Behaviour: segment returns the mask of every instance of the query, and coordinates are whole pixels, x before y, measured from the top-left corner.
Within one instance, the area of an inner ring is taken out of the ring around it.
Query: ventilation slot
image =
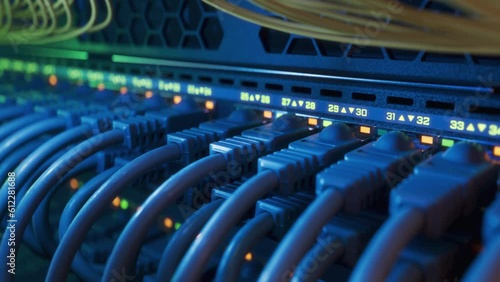
[[[258,86],[258,83],[253,81],[241,81],[240,83],[242,87],[255,88],[259,87]]]
[[[291,90],[293,91],[291,92],[302,94],[311,94],[312,92],[311,88],[307,87],[296,86],[292,86]]]
[[[478,114],[482,114],[499,116],[500,114],[500,108],[496,108],[480,106],[469,106],[469,112]]]
[[[186,74],[180,74],[179,78],[182,80],[188,81],[192,81],[193,78],[192,75]]]
[[[230,79],[222,78],[220,80],[219,78],[219,83],[223,85],[234,85],[234,80]]]
[[[211,83],[213,81],[211,77],[205,76],[202,76],[198,77],[198,80],[201,82]]]
[[[277,84],[266,83],[265,86],[266,89],[276,91],[283,91],[284,88],[283,85]]]
[[[409,106],[413,105],[414,101],[413,99],[409,98],[400,97],[388,96],[387,99],[387,103],[390,104],[400,105]]]
[[[369,101],[371,102],[376,101],[376,95],[372,94],[362,93],[358,93],[354,92],[353,94],[352,92],[352,99],[356,100],[365,101]]]
[[[427,102],[426,100],[426,108],[438,109],[445,110],[454,110],[455,106],[454,103],[444,102],[436,101],[432,101],[428,100]]]
[[[342,92],[338,90],[326,89],[321,89],[320,91],[320,95],[322,96],[338,98],[342,97]]]

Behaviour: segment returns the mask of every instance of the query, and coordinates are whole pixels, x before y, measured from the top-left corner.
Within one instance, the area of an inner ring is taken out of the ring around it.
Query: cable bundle
[[[88,32],[94,32],[104,28],[112,21],[112,11],[111,0],[104,0],[107,11],[106,17],[103,22],[97,24],[98,8],[96,4],[96,0],[88,0],[90,5],[90,16],[87,22],[83,26],[79,27],[74,27],[74,12],[71,7],[76,0],[1,0],[0,5],[0,44],[44,44],[67,40]]]
[[[262,26],[288,33],[296,34],[319,39],[363,46],[379,46],[411,50],[425,50],[434,52],[455,53],[468,53],[488,55],[500,55],[500,32],[497,27],[500,23],[500,2],[493,0],[439,0],[435,1],[457,10],[459,15],[423,10],[395,0],[249,0],[254,4],[270,12],[283,16],[286,20],[254,12],[222,0],[203,0],[204,2],[229,14]]]

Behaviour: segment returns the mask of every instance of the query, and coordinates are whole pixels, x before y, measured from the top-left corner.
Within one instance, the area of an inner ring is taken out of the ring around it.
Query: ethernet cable
[[[444,153],[440,153],[427,161],[417,166],[414,174],[395,189],[391,191],[390,206],[390,216],[372,239],[357,264],[349,281],[384,281],[402,250],[416,235],[421,234],[431,238],[439,238],[451,224],[463,214],[470,214],[475,208],[476,202],[480,195],[496,188],[496,182],[498,174],[498,168],[488,162],[485,152],[480,146],[464,142],[460,142],[449,149]]]
[[[27,156],[43,143],[43,140],[36,139],[21,146],[17,149],[10,155],[4,159],[0,163],[0,175],[5,176],[10,172],[12,172],[15,167]],[[6,207],[1,211],[6,211],[7,209]],[[9,198],[6,194],[4,199]],[[1,201],[2,203],[6,203],[6,201]],[[0,219],[4,217],[0,215]]]
[[[93,135],[93,128],[89,124],[84,124],[61,133],[50,139],[30,154],[24,161],[20,163],[14,171],[16,173],[17,195],[18,201],[22,199],[22,195],[25,192],[23,188],[27,182],[28,178],[32,176],[34,171],[51,156],[60,150],[72,144],[85,140]],[[7,197],[8,187],[7,182],[4,182],[0,190],[0,195]],[[5,203],[0,201],[0,216],[2,219],[6,210]]]
[[[95,169],[98,165],[102,158],[98,155],[93,155],[73,168],[62,178],[58,182],[37,208],[32,217],[31,224],[35,236],[43,250],[50,256],[54,253],[58,243],[55,239],[51,230],[49,219],[49,212],[50,202],[55,193],[60,189],[60,187],[70,179],[87,171]]]
[[[467,282],[477,281],[492,282],[498,281],[500,277],[500,270],[498,266],[500,262],[500,194],[497,193],[496,199],[488,208],[484,215],[482,232],[484,245],[482,251],[469,268],[461,280]]]
[[[169,240],[158,265],[158,270],[156,276],[157,280],[170,281],[182,258],[186,251],[204,226],[219,207],[223,203],[224,199],[217,199],[203,206],[188,218],[174,234]]]
[[[238,231],[226,248],[217,268],[215,281],[236,281],[240,278],[241,268],[245,260],[246,255],[250,252],[256,243],[267,235],[272,235],[273,238],[281,238],[304,209],[313,199],[313,195],[308,192],[298,192],[288,197],[276,196],[258,201],[255,207],[255,216],[245,222],[244,226]],[[230,186],[215,190],[215,197],[225,196],[231,197],[231,190],[238,188]]]
[[[77,191],[70,199],[66,205],[61,215],[59,223],[58,234],[59,241],[61,240],[72,221],[84,204],[105,181],[115,173],[116,173],[121,166],[115,166],[102,172],[88,181],[81,187]],[[85,281],[98,281],[101,275],[84,257],[80,252],[77,252],[71,264],[71,268],[79,278]]]
[[[200,124],[200,129],[195,129],[183,131],[169,135],[174,141],[166,145],[144,154],[135,159],[122,168],[100,187],[83,207],[70,225],[61,239],[60,244],[55,253],[48,271],[47,279],[52,280],[64,280],[69,270],[71,259],[77,251],[88,230],[118,193],[132,181],[154,168],[168,162],[181,159],[186,155],[198,155],[194,151],[204,147],[200,139],[206,139],[205,141],[216,139],[217,135],[224,136],[227,134],[235,134],[245,129],[259,125],[263,122],[257,117],[253,111],[239,110],[233,112],[229,118]],[[196,183],[201,176],[196,177],[200,172],[198,171],[190,176],[194,178]],[[182,141],[177,143],[178,140],[187,140],[193,141],[186,144]],[[169,180],[176,179],[173,175]],[[192,186],[188,185],[184,190]],[[210,173],[210,170],[204,174]]]
[[[32,139],[43,135],[48,133],[60,131],[67,127],[67,120],[63,118],[59,117],[55,117],[42,121],[38,122],[16,132],[8,137],[0,143],[0,159],[3,159],[21,145]]]
[[[346,154],[345,160],[331,166],[317,175],[316,190],[317,197],[306,209],[283,238],[260,275],[259,281],[281,281],[284,274],[293,272],[293,267],[298,264],[303,257],[314,243],[324,225],[343,209],[353,213],[359,213],[366,205],[367,199],[373,196],[378,191],[387,189],[387,175],[397,175],[395,183],[406,175],[400,175],[403,170],[397,169],[403,164],[409,164],[405,168],[411,170],[413,165],[409,162],[415,155],[419,156],[422,151],[417,150],[409,137],[400,132],[393,131],[384,135],[374,142]],[[414,163],[422,159],[420,156]]]
[[[79,163],[86,159],[95,153],[106,148],[123,143],[125,136],[124,131],[120,129],[115,129],[92,137],[78,145],[60,158],[49,167],[38,179],[32,186],[25,195],[21,203],[18,205],[16,215],[17,224],[16,229],[17,236],[15,242],[15,250],[18,250],[20,243],[20,239],[24,233],[30,222],[31,217],[35,211],[37,207],[43,200],[47,194],[58,181],[60,177],[64,175]],[[10,248],[8,244],[9,236],[8,230],[3,236],[0,248],[0,252],[6,259],[10,252]],[[13,281],[13,276],[7,270],[7,264],[3,263],[0,267],[0,271],[4,271],[0,275],[2,281]]]
[[[36,122],[45,117],[46,117],[46,115],[42,113],[33,113],[35,114],[30,114],[19,117],[0,126],[0,140],[3,140],[16,131]]]
[[[292,143],[285,149],[259,159],[259,172],[239,187],[222,205],[210,219],[202,230],[185,255],[173,277],[174,282],[183,279],[195,281],[200,279],[208,261],[231,228],[238,223],[242,216],[259,200],[276,189],[285,194],[291,194],[301,187],[301,183],[310,183],[316,173],[325,167],[343,158],[344,154],[362,145],[361,140],[354,138],[350,128],[346,124],[337,123],[325,128],[322,132]]]

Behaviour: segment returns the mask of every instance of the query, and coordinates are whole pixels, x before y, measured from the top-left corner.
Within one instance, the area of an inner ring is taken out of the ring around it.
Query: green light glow
[[[26,46],[21,49],[21,54],[32,55],[47,57],[67,59],[82,60],[88,60],[89,56],[88,52],[80,51],[68,50],[51,48],[47,48],[39,47],[35,48]]]
[[[382,129],[378,129],[377,132],[378,135],[381,136],[387,133],[389,131]]]
[[[175,230],[177,230],[181,227],[181,223],[177,222],[176,222],[174,226]]]
[[[55,74],[56,72],[56,67],[53,65],[44,65],[42,71],[43,74],[49,76],[47,75]]]
[[[442,139],[441,144],[444,147],[450,147],[454,145],[454,140],[448,139]]]
[[[126,199],[122,199],[120,202],[120,208],[124,210],[128,209],[129,207],[129,203]]]

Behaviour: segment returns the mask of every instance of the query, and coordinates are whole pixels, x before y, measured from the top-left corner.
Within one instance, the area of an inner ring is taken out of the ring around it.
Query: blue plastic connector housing
[[[255,215],[266,212],[270,214],[273,218],[275,225],[273,232],[273,235],[278,238],[282,238],[304,209],[311,203],[314,198],[312,194],[298,193],[288,197],[276,196],[258,201],[256,205]]]
[[[400,256],[400,260],[405,260],[413,262],[417,264],[423,273],[426,281],[444,281],[454,265],[455,258],[457,255],[459,248],[457,244],[449,241],[441,240],[431,240],[423,238],[415,238],[403,251]]]
[[[411,173],[414,166],[425,158],[422,151],[416,149],[413,143],[408,136],[400,132],[389,132],[380,138],[375,142],[370,143],[356,150],[350,152],[345,155],[345,160],[339,162],[317,174],[316,181],[316,194],[320,196],[324,189],[335,189],[341,192],[344,197],[344,210],[349,213],[357,213],[375,203],[380,194],[386,194],[386,189],[390,188],[394,186]]]
[[[475,207],[478,196],[488,189],[495,189],[498,172],[498,168],[488,162],[485,152],[479,146],[469,143],[462,142],[455,145],[443,153],[439,153],[430,159],[417,166],[413,175],[391,192],[390,203],[390,213],[397,213],[400,208],[413,207],[423,212],[426,217],[426,223],[424,229],[424,234],[432,238],[439,238],[453,222],[463,214],[470,214]]]
[[[188,128],[197,126],[201,123],[206,122],[210,117],[207,112],[200,108],[189,99],[185,99],[177,105],[175,105],[168,109],[160,111],[150,111],[145,113],[145,117],[150,118],[154,118],[158,120],[164,126],[167,133],[176,132]]]
[[[339,262],[349,267],[354,267],[359,258],[373,235],[381,225],[385,219],[385,216],[375,213],[366,211],[356,215],[346,214],[340,214],[336,216],[327,224],[323,228],[322,233],[318,236],[318,240],[330,236],[340,239],[344,247],[344,252]]]
[[[215,133],[218,140],[221,140],[233,136],[241,134],[244,130],[258,126],[263,124],[265,121],[252,110],[242,109],[238,109],[240,110],[233,111],[229,117],[221,119],[205,122],[199,125],[200,129],[208,130]]]
[[[177,144],[181,149],[182,154],[181,161],[182,164],[186,165],[205,156],[209,153],[209,145],[214,142],[220,140],[221,137],[231,136],[234,134],[239,134],[244,130],[262,124],[263,120],[257,116],[254,111],[243,109],[234,111],[228,118],[219,119],[202,123],[199,126],[199,128],[193,128],[179,132],[174,133],[167,135],[167,144]]]
[[[500,193],[496,198],[496,199],[488,208],[484,215],[483,227],[482,232],[484,242],[488,243],[495,237],[500,236]]]
[[[268,156],[259,159],[259,171],[270,170],[274,171],[278,176],[280,180],[279,192],[289,195],[301,188],[310,188],[314,187],[314,175],[326,166],[335,162],[343,157],[345,153],[362,145],[362,141],[354,137],[350,128],[346,124],[336,123],[326,128],[320,133],[289,144],[289,149],[285,149]]]
[[[241,172],[234,176],[236,178],[243,175],[252,174],[256,173],[258,158],[262,156],[273,152],[287,146],[289,142],[309,135],[315,132],[315,129],[309,127],[303,119],[293,115],[283,115],[272,123],[253,128],[242,132],[241,136],[227,139],[210,144],[210,154],[222,154],[226,159],[229,165],[234,168],[241,167]]]

